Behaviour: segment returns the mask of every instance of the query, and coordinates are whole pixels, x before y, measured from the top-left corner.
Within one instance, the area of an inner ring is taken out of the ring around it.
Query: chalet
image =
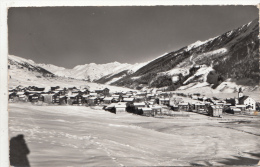
[[[155,99],[155,95],[151,94],[147,94],[147,100],[150,100]]]
[[[133,105],[136,109],[141,108],[146,106],[147,105],[143,102],[139,103],[133,103]]]
[[[97,105],[101,105],[99,104],[103,103],[103,101],[105,97],[103,96],[99,96],[101,97],[97,97]]]
[[[58,91],[60,95],[63,95],[63,97],[66,93],[66,88],[63,89],[61,88],[55,90]]]
[[[97,97],[89,97],[87,100],[88,105],[91,106],[97,105],[98,101]]]
[[[93,97],[97,97],[99,95],[97,93],[91,92],[90,91],[89,96]]]
[[[135,95],[140,96],[146,97],[145,96],[148,94],[146,92],[140,92]]]
[[[221,117],[223,112],[223,107],[220,105],[209,105],[207,108],[207,109],[209,116],[216,117]]]
[[[96,91],[94,92],[98,94],[109,95],[109,89],[107,88],[103,89],[94,90]]]
[[[44,102],[44,98],[43,94],[40,94],[38,100],[39,101]]]
[[[103,108],[107,111],[113,112],[111,113],[116,113],[115,105],[117,104],[114,103],[112,103],[107,106]]]
[[[18,101],[27,102],[28,101],[28,97],[25,95],[19,95],[18,99],[20,100]]]
[[[59,93],[55,93],[53,96],[52,101],[53,104],[60,104],[60,97]]]
[[[113,97],[106,97],[103,99],[103,103],[106,104],[111,104],[113,99]]]
[[[74,105],[74,104],[78,105],[82,105],[84,103],[83,96],[79,94],[74,94],[69,96],[68,97],[68,102],[70,105]]]
[[[135,102],[142,102],[146,101],[146,97],[144,96],[135,96]]]
[[[194,111],[200,113],[202,113],[206,111],[206,107],[205,103],[195,103],[194,107]]]
[[[39,96],[39,94],[35,94],[37,93],[33,94],[29,94],[28,98],[30,102],[38,102]]]
[[[178,111],[189,111],[189,103],[179,103],[178,106]]]
[[[119,113],[126,112],[126,103],[124,102],[119,102],[121,103],[117,103],[115,106],[116,113]]]
[[[170,104],[170,99],[168,98],[160,98],[159,100],[159,104],[164,105],[165,105],[169,106]]]
[[[144,107],[139,109],[142,111],[142,115],[149,116],[153,116],[154,115],[152,111],[152,108]]]
[[[133,104],[135,99],[133,98],[123,98],[123,102],[127,102],[129,104]]]
[[[83,103],[87,103],[86,104],[88,103],[88,98],[91,96],[87,95],[82,95],[83,99]]]
[[[116,94],[114,94],[112,95],[113,99],[114,102],[119,102],[120,100],[120,95]]]
[[[19,101],[23,101],[24,102],[28,101],[28,97],[26,92],[17,92],[18,98]]]
[[[153,105],[149,107],[152,108],[152,115],[154,116],[158,114],[159,112],[162,113],[162,107],[161,106]]]
[[[146,106],[147,105],[143,102],[137,103],[136,102],[132,105],[133,107],[133,111],[132,112],[136,114],[141,115],[143,114],[142,108],[145,108]]]
[[[53,99],[54,94],[42,94],[43,98],[43,101],[48,104],[52,104],[54,100]]]

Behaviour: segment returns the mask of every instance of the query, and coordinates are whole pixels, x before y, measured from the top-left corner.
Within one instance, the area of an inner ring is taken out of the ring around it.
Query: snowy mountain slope
[[[43,68],[37,64],[32,60],[28,60],[17,56],[12,55],[8,55],[8,68],[10,69],[9,72],[22,71],[26,71],[31,73],[35,75],[33,76],[53,76],[53,73],[52,73],[44,68]],[[8,75],[14,74],[16,73],[11,73]]]
[[[36,76],[44,74],[54,75],[57,76],[70,78],[87,80],[93,82],[91,81],[97,80],[105,76],[111,76],[126,70],[130,73],[134,73],[135,72],[140,68],[146,64],[144,63],[129,64],[125,63],[113,62],[105,64],[97,64],[93,63],[82,65],[78,65],[76,66],[72,69],[68,69],[50,64],[38,64],[31,60],[28,60],[17,56],[9,55],[9,64],[16,65],[11,69],[16,68],[22,69],[23,68],[28,70],[26,71],[40,71],[42,74],[34,73],[30,74]],[[20,70],[21,72],[25,70]]]
[[[57,66],[56,65],[48,64],[36,64],[39,66],[45,69],[49,69],[47,70],[49,71],[56,75],[55,73],[57,73],[57,71],[61,71],[66,70],[66,68]]]
[[[167,87],[169,90],[188,89],[202,87],[209,87],[221,91],[225,91],[225,89],[218,89],[218,87],[223,82],[230,79],[237,84],[241,84],[240,80],[251,80],[251,86],[256,86],[259,82],[259,39],[258,41],[259,28],[258,19],[251,22],[231,31],[229,31],[223,34],[205,41],[198,41],[171,53],[165,54],[151,61],[131,75],[126,75],[113,83],[115,85],[141,89],[142,88],[150,88],[154,87],[159,88],[163,88]],[[244,83],[241,85],[249,86]]]
[[[111,92],[122,91],[127,91],[131,90],[131,89],[114,86],[100,84],[88,82],[81,80],[63,77],[60,77],[56,76],[52,73],[50,71],[53,71],[62,69],[62,67],[58,67],[53,65],[48,65],[38,64],[31,60],[28,60],[17,56],[9,55],[8,58],[8,63],[9,83],[9,87],[16,87],[20,85],[25,86],[35,86],[42,87],[51,86],[70,87],[74,86],[78,87],[83,86],[87,86],[92,90],[100,89],[109,88]],[[49,71],[48,71],[41,67],[44,67],[51,70]],[[65,69],[65,71],[67,70],[69,69]]]
[[[95,81],[95,82],[100,83],[107,84],[111,84],[124,77],[130,74],[133,74],[134,73],[141,68],[147,64],[149,62],[144,62],[146,63],[137,63],[132,65],[128,65],[128,66],[115,71],[109,74],[102,77]]]
[[[98,64],[92,63],[83,65],[79,65],[75,67],[72,69],[68,69],[56,71],[55,74],[59,76],[63,76],[70,77],[78,79],[85,79],[91,81],[91,82],[99,79],[105,76],[113,75],[121,72],[128,69],[129,73],[132,73],[139,69],[144,64],[135,64],[133,65],[125,63],[113,62],[112,63],[102,64]]]

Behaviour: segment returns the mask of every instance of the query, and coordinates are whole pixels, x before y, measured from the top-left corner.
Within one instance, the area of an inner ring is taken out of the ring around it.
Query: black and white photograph
[[[260,133],[259,58],[259,10],[256,5],[211,5],[179,6],[175,5],[159,6],[103,6],[9,7],[8,12],[8,65],[8,122],[10,167],[45,167],[119,166],[231,166],[235,165],[246,166],[260,165]]]

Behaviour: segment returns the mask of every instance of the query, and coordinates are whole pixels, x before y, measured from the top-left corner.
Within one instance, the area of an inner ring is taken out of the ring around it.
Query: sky
[[[174,51],[197,41],[203,41],[222,34],[258,18],[258,9],[254,6],[149,6],[128,6],[110,7],[50,7],[10,8],[8,11],[8,34],[9,54],[18,56],[35,61],[37,63],[53,64],[59,66],[67,68],[72,68],[78,65],[93,63],[101,64],[112,62],[128,63],[132,64],[146,62],[168,52]]]

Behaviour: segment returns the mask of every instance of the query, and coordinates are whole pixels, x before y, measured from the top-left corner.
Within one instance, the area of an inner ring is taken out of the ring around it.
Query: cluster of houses
[[[212,116],[217,116],[221,117],[223,112],[238,113],[248,110],[256,110],[256,104],[255,100],[247,96],[244,96],[242,90],[239,90],[237,99],[228,98],[224,100],[220,100],[217,98],[208,98],[197,93],[186,95],[182,93],[166,92],[158,91],[155,93],[144,91],[139,92],[135,91],[119,92],[113,92],[112,94],[108,88],[94,90],[90,91],[88,87],[75,88],[77,87],[60,88],[59,86],[42,88],[34,86],[25,87],[19,86],[9,90],[9,102],[28,102],[35,103],[39,105],[43,104],[54,105],[73,105],[96,106],[96,105],[103,106],[103,109],[114,113],[129,112],[141,115],[153,116],[164,113],[164,111],[180,111],[195,112]],[[192,99],[192,101],[187,102],[187,99]]]

